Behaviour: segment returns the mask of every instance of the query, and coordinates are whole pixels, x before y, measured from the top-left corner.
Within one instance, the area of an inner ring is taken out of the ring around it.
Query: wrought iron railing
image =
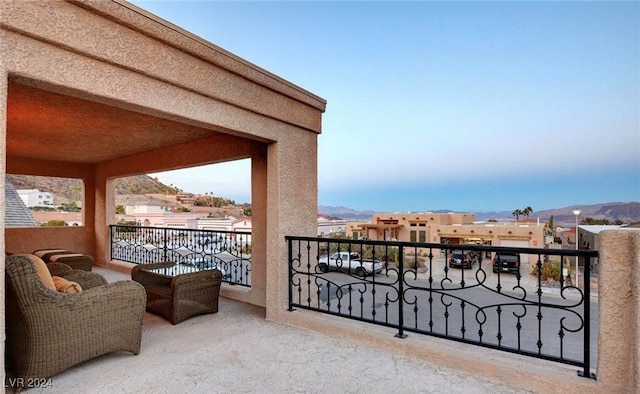
[[[590,262],[598,256],[597,251],[586,251],[395,242],[347,240],[286,236],[289,250],[289,309],[301,308],[394,328],[397,332],[396,337],[406,337],[405,331],[429,335],[581,367],[580,376],[595,377],[591,370],[591,362],[597,358],[597,298],[592,296],[590,286]],[[577,257],[585,271],[580,276],[586,286],[575,284],[574,268]]]
[[[235,285],[251,287],[251,232],[201,230],[173,228],[146,227],[123,225],[110,225],[111,259],[140,264],[154,263],[167,261],[194,266],[201,269],[220,269],[223,273],[223,282]]]

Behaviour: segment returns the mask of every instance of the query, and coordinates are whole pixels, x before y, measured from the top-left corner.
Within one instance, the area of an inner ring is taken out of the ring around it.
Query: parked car
[[[448,264],[449,262],[449,267],[458,267],[470,269],[475,261],[475,259],[470,252],[465,252],[458,250],[454,250],[449,257]]]
[[[327,272],[331,269],[335,269],[348,272],[354,271],[356,275],[364,278],[368,275],[375,273],[380,273],[384,267],[384,262],[376,260],[370,260],[362,259],[359,253],[351,252],[337,252],[328,257],[323,257],[319,259],[318,266],[321,272]]]
[[[499,271],[504,272],[518,272],[520,265],[520,257],[518,253],[508,252],[497,252],[494,256],[492,263],[493,272],[496,273]]]

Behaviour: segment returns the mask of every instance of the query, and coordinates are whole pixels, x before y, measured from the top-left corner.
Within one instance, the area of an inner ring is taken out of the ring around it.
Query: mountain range
[[[589,217],[595,219],[608,219],[612,221],[621,220],[627,224],[640,222],[640,202],[612,202],[588,205],[578,205],[570,206],[554,209],[550,209],[532,212],[529,216],[529,219],[539,219],[547,223],[552,215],[554,223],[558,225],[570,226],[575,224],[575,219],[574,210],[580,210],[579,220]],[[370,220],[375,211],[368,210],[360,211],[341,206],[336,207],[330,206],[318,206],[318,213],[324,216],[344,219],[361,220]],[[468,212],[475,214],[477,220],[494,220],[501,221],[514,220],[513,211],[494,211],[490,212]],[[442,209],[429,212],[443,213],[453,212],[453,210]]]
[[[640,222],[640,202],[610,202],[590,205],[577,205],[538,211],[534,211],[529,215],[529,219],[538,219],[547,222],[552,215],[555,224],[569,226],[575,223],[574,210],[580,210],[580,219],[589,217],[595,219],[621,220],[627,224]],[[16,189],[37,189],[54,194],[54,204],[68,203],[77,194],[77,188],[82,186],[82,181],[75,179],[42,177],[7,174],[6,181],[11,183]],[[137,175],[118,179],[116,183],[116,194],[175,194],[179,191],[176,187],[163,185],[157,178],[153,178],[147,175]],[[342,206],[326,206],[320,205],[317,210],[320,215],[330,218],[365,221],[370,220],[377,211],[369,210],[357,210]],[[468,212],[476,215],[477,220],[495,220],[502,221],[514,219],[512,211],[503,211],[481,212]],[[441,209],[433,211],[440,213],[452,212],[452,210]]]

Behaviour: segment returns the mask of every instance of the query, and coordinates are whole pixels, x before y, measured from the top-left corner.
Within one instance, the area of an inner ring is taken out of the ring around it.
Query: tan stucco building
[[[610,231],[602,234],[599,300],[600,335],[597,381],[577,377],[567,369],[532,361],[505,362],[505,356],[415,335],[404,340],[394,339],[387,329],[302,310],[288,312],[287,235],[315,237],[317,230],[317,157],[325,100],[125,1],[56,0],[28,1],[0,1],[0,183],[3,192],[5,173],[82,179],[84,187],[82,226],[5,228],[4,193],[0,193],[0,248],[6,252],[27,253],[39,248],[63,248],[93,255],[96,264],[128,271],[130,266],[109,260],[109,224],[115,224],[115,178],[242,159],[251,159],[252,245],[252,288],[246,289],[223,287],[220,295],[264,307],[266,319],[347,338],[361,344],[425,359],[440,365],[545,393],[569,387],[578,392],[637,392],[640,372],[639,330],[640,231]],[[0,257],[0,281],[4,281],[4,253]],[[4,302],[0,308],[0,325],[5,326]]]
[[[545,243],[546,224],[537,221],[497,222],[477,222],[475,214],[467,213],[436,213],[432,212],[418,213],[384,213],[374,214],[371,221],[366,223],[348,223],[347,228],[347,236],[356,239],[387,240],[454,245],[479,245],[512,247],[543,248]]]

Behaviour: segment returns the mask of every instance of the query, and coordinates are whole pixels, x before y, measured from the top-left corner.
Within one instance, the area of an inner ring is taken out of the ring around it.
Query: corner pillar
[[[639,386],[640,366],[640,290],[638,286],[640,282],[640,230],[629,229],[604,231],[600,233],[601,245],[600,251],[598,320],[599,324],[597,375],[598,382],[610,392],[635,392]]]
[[[285,320],[284,315],[288,306],[288,252],[285,236],[289,235],[306,236],[317,236],[317,134],[312,132],[290,134],[274,143],[268,145],[267,188],[267,270],[266,274],[267,282],[266,296],[267,294],[266,318],[273,321]]]

